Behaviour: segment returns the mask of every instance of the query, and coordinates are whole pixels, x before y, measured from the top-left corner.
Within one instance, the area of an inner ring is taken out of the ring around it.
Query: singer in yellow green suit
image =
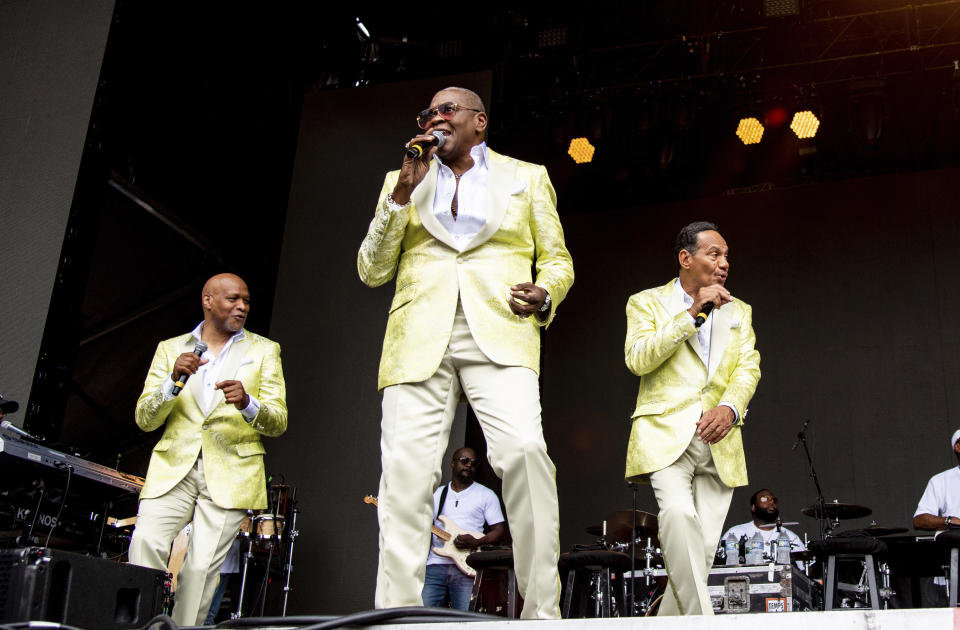
[[[711,222],[695,222],[683,228],[675,241],[680,276],[663,286],[632,295],[627,304],[627,333],[624,352],[627,368],[641,378],[629,439],[626,466],[626,480],[651,483],[659,506],[659,533],[669,580],[658,614],[713,614],[707,581],[734,487],[748,484],[741,433],[748,406],[760,378],[759,355],[755,346],[751,307],[730,294],[725,285],[730,267],[726,242]]]
[[[382,399],[381,478],[379,493],[380,552],[375,603],[378,608],[420,605],[433,513],[432,492],[440,480],[441,465],[458,400],[464,394],[476,413],[487,442],[489,463],[503,482],[503,497],[514,544],[514,565],[525,618],[559,618],[558,509],[554,467],[543,439],[538,381],[541,329],[549,325],[573,282],[573,267],[556,209],[555,194],[544,167],[500,155],[485,146],[487,116],[481,98],[468,89],[450,88],[437,93],[416,119],[424,132],[409,142],[425,148],[421,157],[405,157],[401,169],[387,174],[373,220],[358,253],[359,276],[368,286],[379,286],[395,278],[395,295],[390,307],[379,372]],[[443,138],[442,146],[431,146],[437,134]]]
[[[243,280],[232,274],[220,274],[209,279],[202,290],[203,321],[191,333],[160,342],[136,408],[136,424],[146,432],[164,426],[163,435],[154,447],[140,499],[137,523],[131,540],[129,555],[131,563],[165,570],[174,536],[190,522],[192,528],[188,549],[181,571],[172,616],[178,626],[204,625],[217,583],[220,567],[248,509],[268,508],[261,436],[277,436],[285,432],[288,420],[279,344],[242,328],[249,312],[250,294]],[[189,377],[181,391],[174,395],[174,383],[181,374]],[[199,355],[194,351],[201,340],[208,348]]]

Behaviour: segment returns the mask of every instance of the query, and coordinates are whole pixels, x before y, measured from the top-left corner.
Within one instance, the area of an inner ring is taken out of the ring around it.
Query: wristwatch
[[[543,313],[548,312],[551,306],[551,298],[549,293],[547,293],[544,301],[542,305],[539,309],[539,312]]]
[[[952,516],[947,516],[945,519],[945,526],[950,527],[952,523]]]

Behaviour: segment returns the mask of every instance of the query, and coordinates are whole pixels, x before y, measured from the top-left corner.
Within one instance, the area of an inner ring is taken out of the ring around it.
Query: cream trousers
[[[650,474],[650,479],[659,507],[659,535],[668,576],[668,586],[660,606],[658,615],[714,614],[707,586],[708,575],[714,559],[733,491],[720,480],[709,447],[694,435],[685,452],[670,466]]]
[[[202,459],[198,459],[193,468],[175,487],[160,497],[140,500],[137,522],[129,548],[129,560],[133,564],[166,571],[172,540],[190,522],[191,530],[186,556],[179,577],[172,617],[177,626],[204,625],[219,578],[219,570],[246,514],[246,510],[221,508],[212,501],[206,485]]]
[[[461,390],[465,394],[480,423],[487,442],[489,463],[503,482],[503,498],[513,542],[514,565],[519,591],[524,600],[522,618],[559,618],[558,539],[559,523],[555,468],[546,450],[541,424],[538,376],[529,368],[500,366],[490,362],[476,344],[459,305],[450,341],[438,370],[427,381],[390,386],[383,390],[381,447],[382,471],[379,492],[380,549],[375,604],[377,608],[420,605],[433,515],[432,492],[441,480],[442,461]]]

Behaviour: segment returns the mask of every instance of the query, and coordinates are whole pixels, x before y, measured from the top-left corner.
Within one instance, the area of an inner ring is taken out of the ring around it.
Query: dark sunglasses
[[[457,459],[458,462],[462,465],[477,465],[477,460],[469,457],[464,456]]]
[[[452,120],[459,110],[465,110],[479,112],[482,110],[462,106],[456,103],[451,102],[447,102],[438,105],[437,107],[425,109],[418,113],[417,118],[417,124],[422,129],[426,129],[429,122],[438,114],[445,120]]]

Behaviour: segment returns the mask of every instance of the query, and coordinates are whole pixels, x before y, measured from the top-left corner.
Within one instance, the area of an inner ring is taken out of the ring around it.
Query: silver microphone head
[[[198,356],[203,354],[208,348],[207,344],[203,341],[199,341],[196,345],[194,351]]]
[[[434,130],[430,133],[437,139],[436,146],[439,148],[443,146],[445,142],[446,138],[445,134],[438,130]]]

